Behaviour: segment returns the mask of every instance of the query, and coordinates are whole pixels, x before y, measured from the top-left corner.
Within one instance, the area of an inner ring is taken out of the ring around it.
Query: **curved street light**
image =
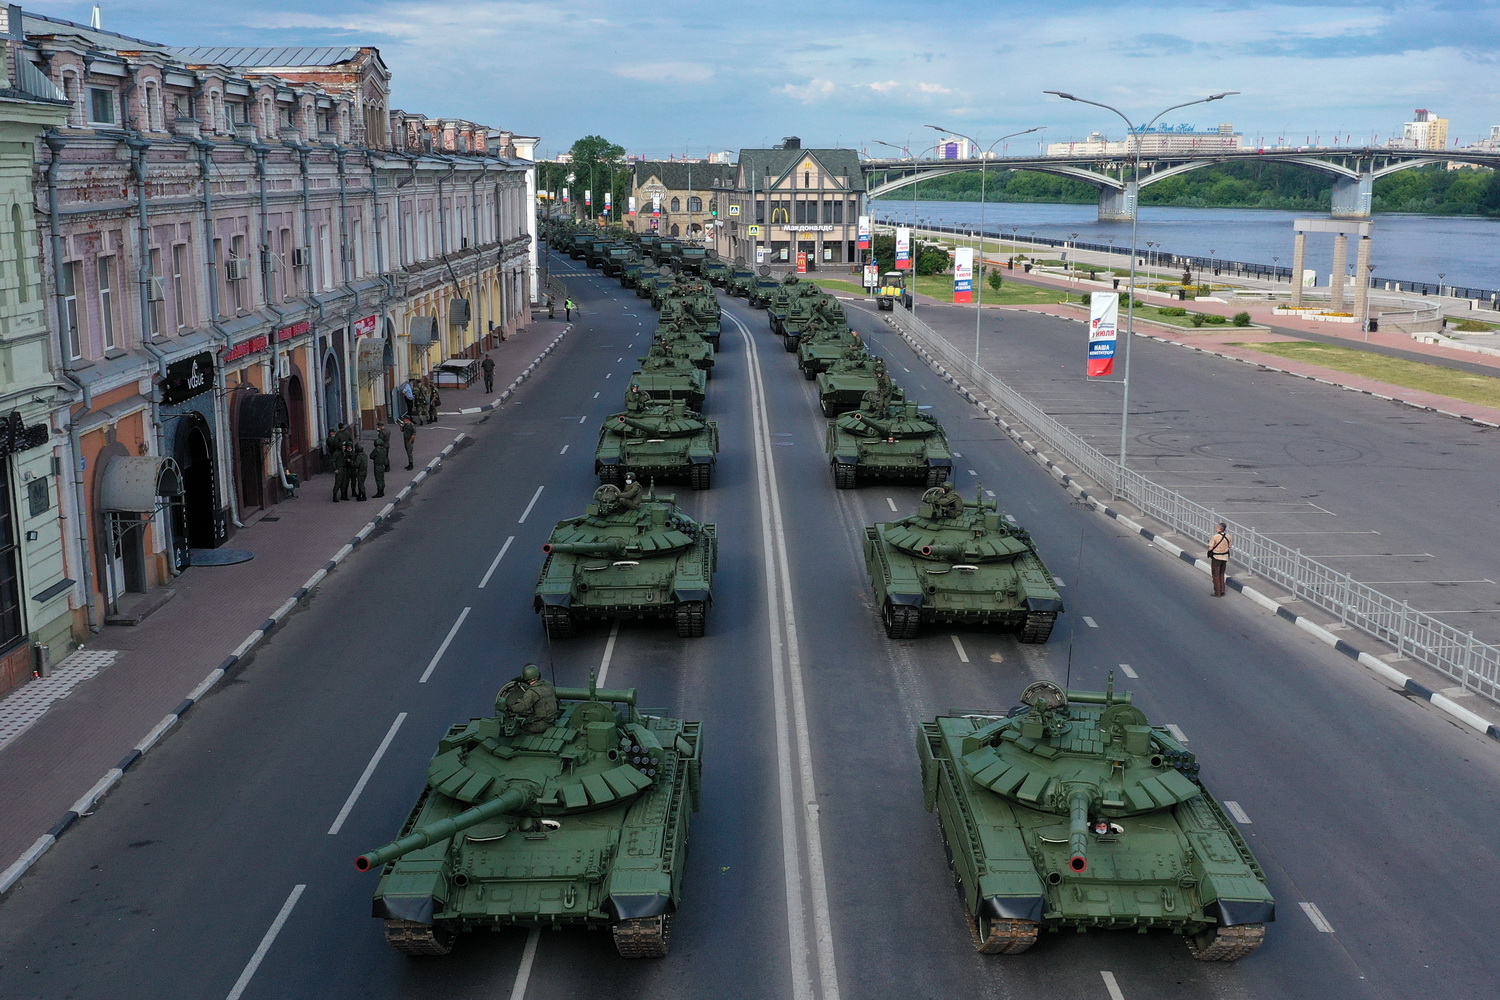
[[[1011,138],[1040,131],[1044,127],[1033,127],[1026,130],[1002,136],[991,143],[981,156],[981,194],[979,224],[979,252],[976,272],[974,276],[976,313],[975,318],[975,349],[974,360],[977,369],[979,361],[980,327],[982,309],[983,283],[981,276],[984,266],[986,183],[987,163],[990,154],[997,145]],[[927,127],[946,134],[958,136],[968,141],[973,149],[978,149],[979,143],[968,135],[929,124]]]
[[[1129,393],[1130,343],[1134,336],[1133,321],[1135,294],[1140,172],[1140,148],[1143,134],[1165,115],[1173,110],[1215,101],[1240,93],[1236,91],[1218,92],[1203,98],[1174,105],[1163,109],[1138,130],[1126,115],[1117,108],[1107,104],[1082,98],[1067,92],[1049,90],[1043,92],[1059,98],[1102,108],[1118,115],[1127,125],[1127,134],[1134,137],[1132,182],[1126,200],[1131,212],[1131,258],[1129,279],[1126,335],[1123,342],[1122,379],[1123,386],[1120,449],[1118,464],[1120,472],[1116,480],[1114,495],[1118,498],[1126,460]]]

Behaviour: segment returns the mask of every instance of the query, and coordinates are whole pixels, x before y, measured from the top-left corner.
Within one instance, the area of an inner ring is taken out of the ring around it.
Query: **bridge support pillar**
[[[1294,249],[1292,269],[1290,306],[1294,309],[1301,307],[1303,303],[1303,277],[1306,259],[1306,236],[1303,231],[1297,230],[1294,237]]]
[[[1372,216],[1373,174],[1361,173],[1358,177],[1335,176],[1332,192],[1332,217],[1346,219],[1368,219]]]
[[[1102,221],[1131,221],[1135,216],[1138,200],[1138,185],[1133,181],[1128,181],[1122,190],[1111,187],[1101,187],[1100,192],[1098,219]]]
[[[1334,253],[1332,267],[1330,274],[1330,312],[1339,313],[1344,312],[1346,275],[1348,255],[1348,234],[1340,232],[1334,235]]]

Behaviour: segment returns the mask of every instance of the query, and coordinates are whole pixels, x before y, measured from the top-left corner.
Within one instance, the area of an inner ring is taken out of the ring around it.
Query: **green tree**
[[[583,201],[582,192],[591,190],[594,200],[592,210],[595,215],[603,214],[603,191],[610,190],[618,209],[622,193],[621,162],[625,154],[624,148],[598,135],[589,135],[575,141],[570,149],[571,162],[570,171],[576,179],[572,185],[574,202],[581,206]],[[624,183],[628,192],[628,171]]]

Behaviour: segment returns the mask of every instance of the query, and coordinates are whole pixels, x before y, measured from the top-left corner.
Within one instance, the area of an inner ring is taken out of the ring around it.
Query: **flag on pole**
[[[911,229],[906,227],[897,227],[896,234],[895,267],[899,270],[908,270],[912,268],[911,255]]]
[[[1087,361],[1087,373],[1089,377],[1101,377],[1113,374],[1118,334],[1118,316],[1119,294],[1112,292],[1107,293],[1095,292],[1091,296],[1091,310],[1089,330]]]
[[[973,303],[974,251],[972,247],[961,247],[956,250],[954,261],[954,302],[958,304]]]

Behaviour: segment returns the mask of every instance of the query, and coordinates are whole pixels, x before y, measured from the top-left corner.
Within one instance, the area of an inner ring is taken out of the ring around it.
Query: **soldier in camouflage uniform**
[[[619,505],[628,510],[638,510],[641,504],[643,491],[633,472],[626,472],[624,476],[624,485],[621,489],[618,499]]]
[[[411,470],[413,466],[413,450],[416,431],[412,417],[409,413],[402,421],[400,425],[404,448],[408,459],[407,470]]]
[[[330,462],[334,475],[332,498],[333,502],[337,502],[341,499],[348,500],[348,483],[349,457],[337,433],[333,431],[328,438],[333,443],[331,449]]]
[[[524,720],[522,727],[527,733],[541,733],[546,731],[558,717],[559,707],[556,691],[553,685],[542,678],[539,668],[535,664],[527,663],[518,678],[512,680],[502,687],[497,697],[497,713],[518,717]]]
[[[350,484],[356,500],[362,502],[367,500],[366,484],[369,470],[368,456],[359,442],[355,440],[350,447]]]
[[[385,494],[385,475],[391,468],[389,456],[390,442],[390,430],[383,426],[377,430],[376,439],[369,454],[376,487],[375,498],[382,498]]]
[[[932,492],[932,497],[929,501],[935,518],[949,519],[958,517],[963,508],[963,501],[951,482],[945,482],[940,486],[935,488]]]

